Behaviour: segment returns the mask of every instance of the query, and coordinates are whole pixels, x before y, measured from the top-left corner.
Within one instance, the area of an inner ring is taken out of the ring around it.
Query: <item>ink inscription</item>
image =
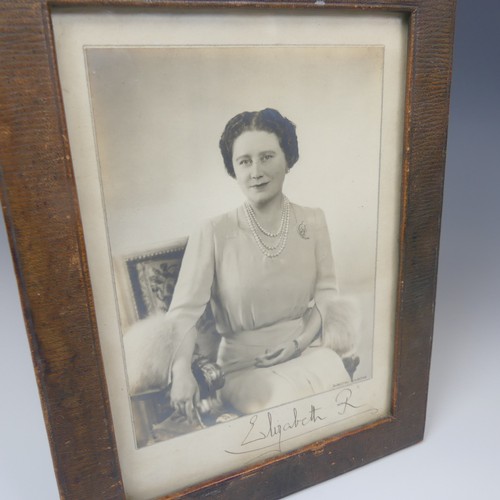
[[[283,451],[282,445],[287,441],[298,438],[312,432],[356,417],[364,413],[378,413],[377,409],[366,405],[356,400],[352,389],[346,388],[337,392],[329,405],[323,408],[310,403],[308,410],[294,405],[285,416],[282,411],[272,410],[265,412],[251,415],[238,446],[233,449],[225,449],[226,453],[240,455],[253,453],[270,454]]]

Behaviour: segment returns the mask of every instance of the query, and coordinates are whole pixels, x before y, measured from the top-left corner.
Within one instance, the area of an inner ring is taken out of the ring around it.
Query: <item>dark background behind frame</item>
[[[455,499],[494,498],[498,493],[498,465],[497,452],[500,447],[500,436],[497,425],[500,403],[498,356],[500,348],[500,159],[497,151],[500,134],[500,2],[496,0],[458,0],[449,136],[437,297],[436,317],[426,433],[424,442],[332,480],[296,494],[290,498],[397,499],[411,500],[451,498]],[[8,500],[52,500],[58,496],[47,440],[4,227],[0,228],[0,392],[1,396],[0,427],[3,431],[0,447],[0,498]]]

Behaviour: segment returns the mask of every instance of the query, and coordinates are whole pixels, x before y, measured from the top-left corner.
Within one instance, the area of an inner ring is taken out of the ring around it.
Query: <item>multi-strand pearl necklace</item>
[[[253,236],[261,252],[268,258],[274,258],[280,255],[283,251],[286,245],[289,231],[290,209],[290,204],[288,199],[284,195],[280,226],[277,232],[275,233],[265,230],[258,221],[255,213],[250,204],[246,203],[244,205],[247,221]],[[278,238],[278,241],[276,245],[268,245],[263,241],[259,231],[263,234],[271,238]]]

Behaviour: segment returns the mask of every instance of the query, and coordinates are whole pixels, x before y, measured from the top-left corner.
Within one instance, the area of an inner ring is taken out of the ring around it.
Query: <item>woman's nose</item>
[[[250,174],[252,178],[258,178],[262,176],[260,163],[259,160],[255,160],[254,162],[253,160],[251,167]]]

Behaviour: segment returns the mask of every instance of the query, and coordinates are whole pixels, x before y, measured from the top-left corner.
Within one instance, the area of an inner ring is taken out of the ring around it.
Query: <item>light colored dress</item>
[[[226,374],[226,381],[221,393],[222,399],[240,412],[251,413],[322,392],[350,380],[339,355],[323,345],[328,344],[322,335],[297,358],[266,368],[255,368],[255,358],[274,346],[297,338],[302,331],[304,322],[312,307],[317,307],[324,321],[330,303],[336,300],[338,292],[328,231],[322,211],[291,204],[289,233],[286,247],[278,257],[268,258],[261,253],[246,222],[243,207],[211,219],[189,238],[168,316],[181,338],[193,328],[209,301],[215,318],[217,330],[222,337],[217,360]]]

